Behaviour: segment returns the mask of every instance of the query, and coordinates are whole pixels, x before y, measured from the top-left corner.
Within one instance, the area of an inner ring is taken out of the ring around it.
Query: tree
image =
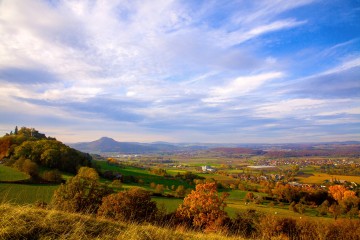
[[[28,174],[32,177],[37,177],[39,172],[38,173],[38,168],[37,164],[28,159],[26,159],[23,164],[22,167],[23,172],[24,172]]]
[[[252,201],[255,197],[254,193],[250,192],[248,192],[245,197],[245,199],[248,203],[248,201]]]
[[[88,167],[81,167],[78,172],[77,176],[84,179],[97,181],[98,179],[99,181],[99,176],[95,169]]]
[[[151,200],[151,194],[147,191],[140,188],[131,188],[130,190],[121,192],[114,194],[109,195],[103,198],[102,204],[99,209],[97,214],[104,217],[109,218],[116,220],[136,222],[150,221],[154,218],[158,210],[155,202]]]
[[[163,194],[164,192],[164,185],[162,184],[157,184],[155,188],[154,192],[158,194]]]
[[[339,202],[340,201],[343,199],[345,191],[347,191],[347,190],[344,186],[340,185],[333,185],[335,186],[330,186],[329,188],[329,192],[334,199]]]
[[[179,197],[184,197],[186,193],[186,190],[184,186],[183,185],[179,185],[176,190],[176,196]]]
[[[19,134],[18,133],[18,127],[16,125],[14,132],[15,135]]]
[[[348,213],[350,211],[354,212],[355,210],[353,209],[358,209],[360,201],[360,199],[357,197],[355,192],[350,190],[347,190],[344,186],[340,185],[336,185],[329,187],[329,192],[336,201],[337,201],[344,213]],[[352,215],[352,212],[348,214]]]
[[[176,212],[176,216],[181,219],[192,224],[195,227],[206,230],[213,230],[221,227],[222,221],[228,216],[224,209],[226,205],[225,201],[229,194],[224,194],[221,196],[219,196],[216,188],[216,183],[206,183],[204,184],[199,184],[196,186],[196,190],[192,191],[184,200],[183,204],[179,206]]]
[[[329,202],[330,201],[326,200],[317,208],[319,214],[322,216],[323,216],[327,215],[329,206]]]
[[[87,167],[83,167],[79,169],[78,174],[74,177],[69,179],[66,183],[61,185],[54,193],[52,203],[53,207],[56,209],[72,212],[93,213],[97,211],[102,202],[102,198],[111,193],[112,193],[112,190],[98,182],[99,177],[95,170]]]
[[[329,211],[333,216],[336,221],[337,217],[341,214],[341,207],[336,203],[332,204],[329,208]]]
[[[44,171],[44,172],[41,176],[43,179],[49,182],[51,182],[60,183],[62,180],[61,173],[56,169],[54,170]]]

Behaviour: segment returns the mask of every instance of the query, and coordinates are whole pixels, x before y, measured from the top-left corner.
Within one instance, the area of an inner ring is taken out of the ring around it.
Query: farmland
[[[356,176],[338,175],[332,175],[324,173],[314,172],[313,172],[311,176],[305,177],[297,177],[297,178],[301,183],[316,184],[321,184],[325,182],[323,181],[334,179],[342,180],[350,182],[360,183],[360,176]]]
[[[315,206],[304,205],[301,213],[291,210],[290,202],[285,199],[277,199],[268,194],[274,190],[276,183],[297,182],[297,184],[312,184],[315,190],[325,183],[330,186],[332,181],[338,180],[350,182],[360,183],[360,176],[336,175],[321,172],[320,165],[300,165],[307,160],[303,158],[291,158],[279,161],[284,164],[274,167],[258,168],[249,168],[248,165],[261,165],[270,163],[262,156],[226,157],[212,157],[198,152],[196,156],[169,155],[165,156],[157,155],[145,155],[118,159],[114,158],[110,163],[106,158],[93,160],[93,165],[99,172],[101,177],[100,181],[118,191],[135,187],[139,187],[155,193],[157,185],[163,185],[163,190],[152,197],[159,207],[164,206],[168,212],[174,212],[183,201],[183,197],[175,197],[177,186],[183,185],[188,195],[195,187],[196,183],[213,181],[217,182],[219,191],[228,193],[226,212],[233,218],[237,213],[249,209],[254,209],[260,212],[280,216],[306,217],[330,219],[332,215],[319,216],[318,211]],[[3,183],[7,181],[21,181],[29,179],[28,175],[6,166],[0,165],[0,180],[4,181],[0,185],[0,191],[3,202],[11,202],[21,204],[31,204],[37,201],[50,202],[53,192],[58,188],[59,184],[37,184]],[[105,175],[109,173],[120,175],[122,184],[118,186],[112,185],[112,179]],[[211,172],[203,172],[201,167],[206,165],[210,166],[217,171]],[[61,171],[64,180],[75,175]],[[254,199],[246,198],[249,192],[253,193]],[[323,158],[317,156],[315,162],[323,162]],[[188,179],[184,178],[187,174],[195,178]],[[48,169],[42,168],[42,172]],[[337,161],[335,157],[333,161]]]

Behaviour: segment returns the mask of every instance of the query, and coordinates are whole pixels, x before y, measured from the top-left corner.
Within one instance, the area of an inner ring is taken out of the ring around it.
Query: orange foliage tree
[[[329,188],[329,192],[332,197],[337,201],[338,201],[338,202],[342,200],[344,196],[344,194],[347,190],[344,186],[340,185],[333,185],[335,186],[330,186]]]
[[[350,190],[347,190],[344,186],[340,185],[329,186],[329,192],[334,199],[338,202],[342,209],[344,213],[353,212],[354,212],[358,211],[360,202],[360,199],[357,197],[355,192]]]
[[[227,192],[221,196],[219,196],[216,188],[216,182],[200,184],[196,185],[196,190],[191,192],[184,200],[183,204],[179,206],[176,212],[177,217],[190,223],[195,227],[209,231],[217,229],[221,227],[222,221],[227,217],[227,213],[223,210],[226,206],[225,200],[228,196]]]

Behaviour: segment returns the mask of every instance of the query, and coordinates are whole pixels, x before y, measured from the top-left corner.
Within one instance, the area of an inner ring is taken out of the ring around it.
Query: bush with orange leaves
[[[183,203],[178,208],[176,212],[176,217],[181,220],[191,224],[193,227],[198,228],[202,230],[209,231],[217,230],[221,229],[224,222],[228,217],[224,209],[226,205],[225,201],[229,194],[225,193],[221,196],[219,196],[216,187],[216,183],[212,182],[208,183],[200,184],[196,185],[196,190],[194,190],[185,198]]]

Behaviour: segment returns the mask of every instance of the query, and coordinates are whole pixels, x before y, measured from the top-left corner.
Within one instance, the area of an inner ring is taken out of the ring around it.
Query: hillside
[[[74,149],[51,137],[48,137],[44,134],[32,128],[22,127],[20,130],[16,127],[14,132],[11,132],[0,138],[0,162],[18,169],[28,174],[33,177],[37,177],[37,170],[39,166],[48,168],[61,170],[67,172],[75,173],[79,166],[91,166],[91,156]]]

